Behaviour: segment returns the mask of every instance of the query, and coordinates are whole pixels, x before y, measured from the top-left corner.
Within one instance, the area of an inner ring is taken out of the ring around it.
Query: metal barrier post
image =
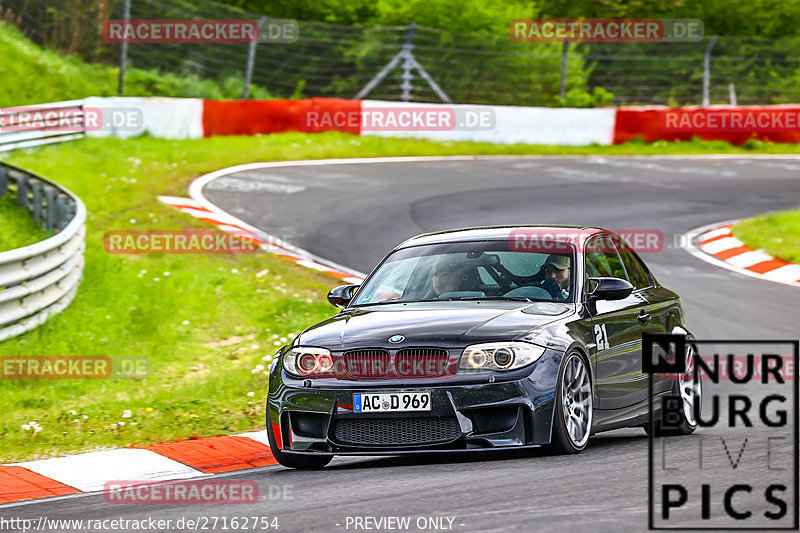
[[[123,39],[120,51],[120,60],[118,84],[118,94],[123,96],[124,90],[124,85],[127,56],[128,45],[127,41]],[[130,10],[131,0],[125,0],[124,7],[124,13],[123,17],[124,23],[123,27],[127,27],[130,17]]]
[[[18,207],[27,209],[28,205],[27,188],[28,190],[28,180],[27,176],[22,176],[17,182],[17,199]]]
[[[245,80],[242,98],[247,100],[249,97],[250,88],[254,66],[254,63],[258,38],[257,39],[249,43]],[[267,19],[267,17],[261,17],[258,22],[259,39],[262,26]]]
[[[711,52],[717,40],[718,36],[712,36],[708,45],[704,53],[703,62],[703,85],[702,106],[710,106],[710,60]]]
[[[566,95],[566,86],[567,68],[568,52],[569,42],[565,40],[562,45],[561,75],[560,76],[560,88],[559,93],[561,99],[564,99]]]

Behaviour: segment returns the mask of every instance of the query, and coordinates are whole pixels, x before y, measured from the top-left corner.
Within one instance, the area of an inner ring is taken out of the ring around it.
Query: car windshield
[[[353,306],[360,306],[402,302],[500,299],[528,301],[573,301],[573,284],[574,252],[553,254],[510,250],[507,241],[480,241],[416,246],[402,249],[391,253],[357,292],[353,302]]]

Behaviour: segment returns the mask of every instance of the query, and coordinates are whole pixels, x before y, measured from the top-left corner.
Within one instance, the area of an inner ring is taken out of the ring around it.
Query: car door
[[[630,246],[623,242],[620,248],[622,261],[630,282],[634,285],[636,291],[642,295],[648,304],[644,309],[645,313],[640,315],[640,320],[647,331],[655,333],[671,333],[674,315],[679,313],[679,302],[671,291],[657,286],[653,277],[640,257],[632,250]],[[671,384],[670,380],[664,380],[662,375],[655,374],[654,379],[654,389],[656,393],[668,390]],[[647,317],[647,321],[641,320]]]
[[[670,301],[664,298],[664,294],[655,287],[654,279],[642,260],[631,248],[626,242],[619,242],[617,246],[620,253],[621,260],[629,281],[634,287],[634,291],[640,294],[649,303],[641,314],[643,319],[639,321],[650,325],[649,331],[661,333],[666,332],[667,322],[667,315],[670,309]]]
[[[613,301],[601,300],[594,302],[590,311],[592,316],[587,322],[595,337],[595,362],[597,409],[624,409],[647,399],[647,376],[642,373],[641,352],[641,332],[652,330],[652,323],[647,317],[645,288],[636,288],[626,299]],[[585,255],[586,272],[588,277],[610,276],[630,281],[619,250],[622,244],[616,236],[606,234],[596,236],[587,241]]]

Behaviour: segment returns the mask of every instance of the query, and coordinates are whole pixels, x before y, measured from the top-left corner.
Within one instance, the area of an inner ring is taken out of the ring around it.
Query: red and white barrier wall
[[[203,120],[205,104],[204,99],[187,98],[126,97],[90,97],[83,100],[83,109],[92,108],[99,109],[104,117],[102,127],[96,130],[90,130],[85,133],[90,136],[104,137],[113,136],[123,138],[138,136],[146,133],[152,137],[170,139],[198,138],[203,136]],[[132,118],[125,115],[126,109],[139,110]]]
[[[739,145],[752,138],[760,140],[783,143],[800,143],[800,104],[756,106],[729,106],[725,105],[705,107],[693,106],[682,108],[672,108],[661,106],[616,109],[613,143],[618,144],[626,142],[638,137],[648,142],[660,140],[671,141],[687,141],[696,136],[704,140],[720,140]]]
[[[588,145],[592,144],[611,145],[640,138],[648,142],[689,140],[696,136],[706,140],[722,140],[739,145],[752,138],[775,142],[800,143],[800,105],[752,106],[737,107],[725,106],[674,108],[659,106],[621,108],[560,108],[431,104],[325,98],[290,100],[242,100],[220,101],[172,98],[108,98],[92,97],[84,100],[84,107],[124,109],[133,108],[141,110],[141,124],[139,128],[107,126],[88,135],[129,137],[146,133],[155,137],[173,139],[197,138],[219,135],[252,135],[292,131],[305,132],[342,131],[352,134],[487,142],[502,144]],[[362,117],[376,111],[397,112],[404,110],[450,112],[454,117],[478,110],[490,110],[492,127],[466,127],[449,129],[420,127],[398,128],[380,128],[362,127]]]
[[[295,100],[264,100],[204,101],[202,113],[203,136],[222,135],[247,135],[273,133],[292,131],[303,132],[342,131],[359,135],[360,131],[357,120],[353,123],[348,118],[354,115],[356,119],[361,110],[362,101],[327,98],[310,98]],[[339,124],[322,125],[323,121],[310,120],[311,117],[323,116],[336,117]]]
[[[479,125],[472,129],[467,125],[452,130],[436,131],[413,130],[397,131],[361,131],[362,135],[423,138],[444,141],[474,141],[507,144],[521,143],[527,144],[569,145],[611,144],[614,136],[615,108],[595,108],[591,109],[497,106],[422,104],[365,100],[362,108],[372,111],[392,110],[396,112],[410,108],[415,110],[442,109],[453,110],[455,116],[467,121],[467,115],[480,121],[480,109],[490,109],[489,122],[493,122],[491,127],[482,129]]]

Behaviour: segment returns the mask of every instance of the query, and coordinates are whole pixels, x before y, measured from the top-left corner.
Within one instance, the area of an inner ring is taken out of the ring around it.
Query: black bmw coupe
[[[385,455],[547,446],[559,453],[580,453],[593,433],[637,425],[660,435],[692,433],[696,426],[694,407],[701,393],[692,378],[693,346],[687,343],[687,373],[676,378],[654,376],[654,395],[673,394],[683,399],[683,419],[677,427],[648,426],[648,376],[642,372],[642,333],[677,333],[690,337],[678,295],[659,284],[641,259],[618,234],[598,228],[519,226],[464,229],[420,235],[395,247],[360,286],[346,285],[331,289],[327,299],[342,310],[333,317],[307,329],[275,355],[269,377],[267,429],[272,452],[281,465],[297,468],[320,468],[337,455]]]

